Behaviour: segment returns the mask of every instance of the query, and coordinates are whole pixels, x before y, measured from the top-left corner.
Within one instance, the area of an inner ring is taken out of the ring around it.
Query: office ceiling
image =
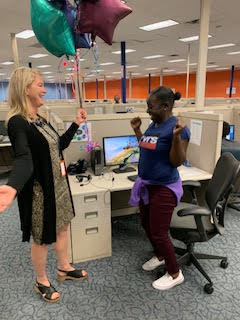
[[[186,71],[186,61],[171,63],[167,61],[177,59],[187,59],[188,49],[188,44],[177,39],[199,34],[200,0],[127,0],[127,5],[133,9],[133,13],[121,20],[115,30],[112,47],[97,38],[98,60],[94,59],[93,50],[82,49],[82,55],[86,60],[81,63],[81,70],[85,77],[91,73],[93,77],[89,77],[89,82],[96,78],[102,79],[104,75],[111,79],[119,79],[120,75],[112,72],[121,72],[120,55],[112,54],[112,51],[120,50],[120,41],[126,41],[126,48],[137,50],[126,55],[127,65],[136,67],[127,69],[127,73],[132,72],[133,77],[142,77],[148,74],[159,74],[163,68],[165,74],[174,74]],[[217,65],[207,70],[216,70],[216,68],[229,68],[240,65],[240,54],[228,55],[227,52],[240,51],[240,41],[239,37],[240,23],[239,15],[240,9],[240,0],[212,0],[209,33],[212,37],[209,40],[209,46],[228,43],[234,43],[234,47],[208,50],[208,65]],[[10,37],[10,33],[17,33],[26,29],[31,29],[29,0],[0,0],[0,79],[8,79],[14,66],[6,66],[1,63],[12,59],[12,51]],[[68,79],[70,71],[58,66],[61,60],[50,54],[46,57],[38,59],[29,58],[29,56],[38,53],[48,53],[38,42],[36,37],[25,40],[21,39],[17,40],[20,65],[28,66],[30,61],[34,67],[41,65],[51,65],[51,67],[40,70],[46,72],[53,72],[45,76],[52,77],[52,81]],[[174,26],[149,32],[138,29],[144,25],[161,21],[171,19],[180,23]],[[195,41],[190,44],[190,62],[195,64],[198,60],[198,47],[199,41]],[[100,72],[96,74],[96,61],[99,64],[114,61],[115,65],[99,66]],[[143,56],[162,54],[162,58],[145,60]],[[194,72],[197,68],[196,64],[189,69]],[[147,68],[156,68],[151,71]],[[45,80],[50,81],[49,77]]]

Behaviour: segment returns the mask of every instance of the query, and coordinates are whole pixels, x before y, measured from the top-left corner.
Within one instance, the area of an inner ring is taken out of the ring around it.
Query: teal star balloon
[[[38,40],[49,52],[58,57],[60,57],[65,54],[67,55],[74,56],[75,54],[75,48],[73,36],[71,29],[68,23],[67,19],[62,11],[56,8],[52,5],[46,0],[31,0],[31,18],[32,28]]]

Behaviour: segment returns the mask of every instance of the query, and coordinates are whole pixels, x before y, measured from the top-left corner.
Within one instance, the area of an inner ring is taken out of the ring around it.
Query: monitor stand
[[[118,174],[121,173],[133,172],[137,170],[136,169],[132,167],[125,165],[119,165],[119,168],[116,168],[112,170],[113,172]]]

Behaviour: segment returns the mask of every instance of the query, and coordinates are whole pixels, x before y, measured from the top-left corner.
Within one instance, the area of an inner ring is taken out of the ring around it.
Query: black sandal
[[[51,298],[54,293],[58,293],[58,291],[50,284],[50,286],[46,286],[36,281],[35,286],[34,284],[34,289],[36,293],[40,294],[40,295],[44,300],[48,302],[53,303],[59,300],[60,296],[54,299],[51,299]]]
[[[65,275],[59,275],[58,273],[58,280],[59,282],[63,282],[65,280],[69,280],[82,281],[87,278],[88,275],[83,275],[83,271],[85,270],[77,269],[71,271],[67,271],[59,269],[57,270],[60,272],[65,273]]]

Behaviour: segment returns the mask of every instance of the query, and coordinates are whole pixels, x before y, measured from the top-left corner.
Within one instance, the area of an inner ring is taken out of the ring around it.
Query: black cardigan
[[[15,157],[12,170],[7,184],[17,190],[17,194],[21,225],[21,229],[23,233],[22,241],[29,241],[31,234],[32,207],[33,187],[34,180],[37,180],[40,184],[43,190],[44,203],[43,224],[42,244],[49,244],[56,241],[56,210],[54,184],[51,159],[49,145],[45,138],[33,124],[29,122],[19,115],[15,115],[8,121],[8,134],[14,151]],[[59,142],[60,152],[68,147],[78,127],[77,123],[73,123],[63,135],[59,137]],[[53,127],[48,124],[54,131]]]

